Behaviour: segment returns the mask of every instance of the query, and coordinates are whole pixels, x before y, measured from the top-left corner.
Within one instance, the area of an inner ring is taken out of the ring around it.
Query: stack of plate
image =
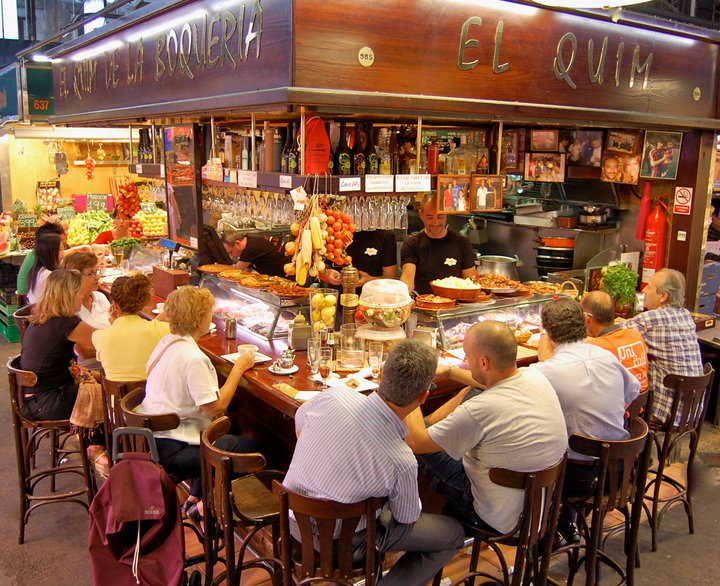
[[[545,276],[551,272],[565,270],[569,270],[573,268],[573,263],[574,247],[557,247],[539,246],[536,248],[537,252],[536,263],[539,276]]]

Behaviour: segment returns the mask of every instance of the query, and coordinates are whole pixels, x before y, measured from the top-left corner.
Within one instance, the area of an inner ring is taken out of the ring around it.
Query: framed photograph
[[[530,151],[539,151],[558,152],[558,129],[530,129]]]
[[[594,130],[571,130],[567,136],[569,144],[567,147],[567,164],[571,165],[600,167],[602,158],[603,138],[603,132]]]
[[[517,169],[518,163],[518,130],[505,130],[503,133],[503,138],[502,151],[505,161],[505,169],[509,170],[513,170]]]
[[[458,213],[469,213],[471,210],[471,199],[470,195],[471,175],[439,175],[437,182],[437,192],[438,212],[447,214]]]
[[[640,155],[634,155],[618,154],[611,152],[606,152],[603,156],[601,168],[601,181],[617,183],[632,184],[637,185],[639,177],[640,167]]]
[[[646,178],[676,180],[682,140],[682,132],[675,132],[653,131],[645,131],[640,177]]]
[[[525,153],[525,166],[524,179],[529,181],[544,182],[562,182],[565,178],[566,155],[555,152],[551,153],[533,153]]]
[[[642,134],[638,131],[608,130],[605,143],[605,151],[609,151],[631,155],[637,153],[641,135]]]
[[[503,175],[483,175],[472,175],[470,192],[471,196],[471,211],[476,212],[487,212],[502,211],[503,205]]]

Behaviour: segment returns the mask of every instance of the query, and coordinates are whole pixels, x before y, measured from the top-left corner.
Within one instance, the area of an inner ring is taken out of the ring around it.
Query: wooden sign
[[[18,217],[18,223],[19,227],[37,227],[37,218],[35,214],[20,214]]]
[[[60,218],[69,219],[74,218],[76,214],[75,208],[71,206],[66,207],[61,207],[57,209],[57,214]]]
[[[108,194],[87,194],[86,199],[86,210],[88,211],[92,210],[103,211],[107,211],[107,202]]]

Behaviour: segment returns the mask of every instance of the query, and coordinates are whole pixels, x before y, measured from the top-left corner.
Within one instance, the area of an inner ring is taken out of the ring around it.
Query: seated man
[[[407,432],[402,420],[425,401],[436,367],[437,353],[420,342],[408,341],[395,346],[386,361],[379,389],[368,396],[346,389],[329,389],[301,406],[296,414],[297,444],[284,484],[291,489],[314,498],[324,498],[346,503],[353,503],[372,497],[388,497],[388,509],[377,518],[377,546],[380,551],[407,551],[379,583],[386,585],[427,584],[440,569],[453,557],[464,541],[463,527],[455,520],[445,516],[422,513],[417,480],[417,463],[410,449],[403,440]],[[364,548],[364,524],[353,545],[360,551]]]
[[[499,486],[489,480],[489,469],[493,467],[509,468],[522,472],[541,470],[559,462],[567,448],[567,434],[558,398],[545,377],[528,369],[518,370],[516,364],[517,345],[514,334],[505,324],[495,321],[485,321],[473,325],[465,335],[464,348],[473,379],[488,388],[463,401],[471,387],[467,387],[427,419],[431,426],[427,428],[418,408],[406,420],[409,430],[407,442],[418,456],[419,465],[429,479],[434,490],[446,498],[446,510],[465,522],[487,529],[508,532],[515,526],[523,505],[523,491]]]
[[[547,377],[558,396],[565,419],[568,436],[579,434],[599,439],[612,440],[623,440],[629,435],[624,427],[625,407],[639,395],[639,382],[620,362],[615,355],[607,350],[586,342],[586,326],[582,308],[577,301],[568,297],[561,297],[545,304],[541,312],[542,325],[546,332],[547,344],[551,356],[545,360],[542,351],[538,353],[542,361],[528,367],[532,371],[542,373]],[[586,495],[591,487],[596,472],[591,459],[570,450],[563,492],[565,497]],[[568,507],[563,507],[557,529],[568,542],[575,542],[577,538],[573,511]]]
[[[699,376],[703,374],[703,366],[694,321],[688,310],[683,307],[685,296],[685,279],[681,272],[665,268],[653,274],[644,290],[646,311],[622,323],[622,327],[634,329],[641,333],[647,346],[649,358],[648,375],[648,384],[653,393],[651,412],[651,421],[663,423],[669,418],[674,392],[662,384],[665,376],[670,373],[689,376]]]
[[[605,291],[593,291],[586,294],[580,302],[584,313],[588,336],[587,342],[608,350],[617,356],[620,361],[640,382],[640,392],[645,392],[648,387],[648,367],[647,348],[641,334],[637,330],[624,328],[619,324],[614,324],[615,310],[613,299]]]

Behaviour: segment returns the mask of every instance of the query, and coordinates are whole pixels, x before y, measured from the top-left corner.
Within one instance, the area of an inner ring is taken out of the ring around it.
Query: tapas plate
[[[297,372],[299,369],[298,365],[294,365],[288,369],[283,369],[277,368],[274,363],[268,367],[268,371],[274,374],[279,375],[288,375]]]

